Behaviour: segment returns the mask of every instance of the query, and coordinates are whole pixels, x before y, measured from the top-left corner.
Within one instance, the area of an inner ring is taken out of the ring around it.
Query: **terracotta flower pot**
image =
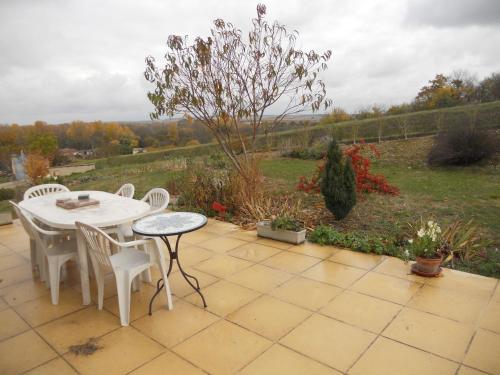
[[[442,258],[428,258],[416,257],[416,263],[412,267],[412,272],[422,276],[427,276],[431,277],[439,275],[441,272],[440,266],[442,262]]]

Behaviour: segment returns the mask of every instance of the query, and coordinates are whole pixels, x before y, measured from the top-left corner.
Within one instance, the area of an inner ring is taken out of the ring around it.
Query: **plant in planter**
[[[415,236],[408,240],[408,247],[404,253],[405,258],[409,259],[413,257],[416,259],[416,263],[412,265],[411,270],[414,273],[423,276],[436,276],[440,274],[441,270],[440,266],[443,260],[443,256],[447,253],[446,248],[447,248],[446,244],[442,241],[441,230],[438,224],[431,220],[427,222],[422,222],[417,231],[415,227],[413,227]]]
[[[257,223],[257,232],[259,236],[294,244],[299,244],[305,241],[306,230],[301,222],[288,216],[279,216],[269,220],[265,220]]]

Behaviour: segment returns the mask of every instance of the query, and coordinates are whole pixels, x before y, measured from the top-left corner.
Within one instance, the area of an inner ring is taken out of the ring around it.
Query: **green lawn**
[[[422,217],[433,217],[443,224],[459,219],[467,220],[473,219],[483,227],[485,236],[492,240],[496,245],[500,244],[500,174],[496,163],[491,163],[481,166],[473,166],[462,168],[430,168],[424,163],[429,143],[427,139],[420,140],[387,142],[379,147],[383,156],[373,164],[372,172],[386,176],[391,184],[396,185],[401,191],[401,196],[395,197],[371,194],[358,200],[358,204],[346,220],[335,225],[342,228],[359,230],[375,233],[382,231],[396,232],[402,225]],[[304,175],[310,178],[319,162],[306,160],[275,158],[263,160],[261,166],[272,187],[279,193],[293,193],[299,177]],[[303,199],[312,199],[303,193],[294,193]],[[321,197],[317,195],[316,200],[320,201]]]
[[[169,164],[165,161],[157,161],[152,163],[142,164],[138,164],[131,166],[121,166],[98,169],[84,173],[73,175],[64,179],[64,183],[72,190],[99,190],[113,192],[117,190],[123,183],[131,183],[135,185],[135,193],[136,197],[142,197],[149,189],[157,187],[166,187],[167,182],[179,178],[182,172],[169,170]]]

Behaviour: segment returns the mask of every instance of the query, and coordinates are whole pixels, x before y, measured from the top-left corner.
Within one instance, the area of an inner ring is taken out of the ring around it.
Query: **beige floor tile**
[[[0,295],[0,311],[2,311],[9,308],[10,307]]]
[[[433,286],[441,288],[454,290],[464,294],[479,297],[490,297],[494,290],[497,283],[497,279],[482,276],[458,271],[444,268],[443,271],[443,277],[435,278],[427,278],[426,283]]]
[[[203,329],[212,324],[220,318],[202,309],[181,300],[177,300],[175,304],[174,309],[170,311],[164,310],[157,311],[151,316],[146,316],[135,321],[131,324],[146,335],[154,339],[169,348],[183,341]]]
[[[472,296],[467,294],[463,294],[457,291],[439,288],[433,286],[425,285],[414,296],[407,305],[410,307],[462,322],[472,324],[476,322],[481,312],[488,302],[488,297]]]
[[[451,375],[455,374],[458,364],[397,342],[381,337],[379,337],[376,341],[362,356],[350,370],[348,374],[357,375],[417,375],[430,374],[443,375]]]
[[[276,341],[294,328],[311,314],[312,312],[279,300],[269,296],[262,296],[236,311],[228,315],[227,319],[233,322],[265,337],[271,340]]]
[[[0,294],[8,304],[12,306],[16,306],[28,301],[44,296],[50,296],[50,290],[41,282],[38,280],[31,279],[26,281],[12,285],[6,288],[0,289]]]
[[[201,262],[210,258],[214,255],[214,253],[203,248],[198,245],[192,245],[179,250],[179,259],[183,268],[186,268]]]
[[[209,219],[208,224],[201,230],[205,231],[220,235],[222,234],[231,233],[235,231],[239,230],[239,226],[236,225],[231,223],[218,220],[215,220]]]
[[[258,297],[261,293],[224,280],[222,280],[209,286],[202,291],[207,304],[206,310],[222,317],[234,311]],[[200,307],[204,306],[200,297],[196,292],[184,298],[188,301]]]
[[[155,292],[156,288],[146,284],[143,284],[140,291],[133,292],[131,293],[130,312],[130,321],[133,321],[148,314],[149,310],[149,303]],[[118,296],[115,296],[104,300],[104,309],[112,313],[119,324],[119,320],[116,319],[120,317],[119,310]],[[167,303],[166,293],[163,289],[154,301],[152,310],[155,311],[162,309],[166,309]],[[174,307],[175,305],[175,299],[174,301]]]
[[[493,295],[492,300],[497,301],[495,302],[500,302],[500,281],[499,281]]]
[[[367,270],[371,270],[382,262],[386,258],[379,255],[370,254],[366,254],[349,250],[340,250],[328,259],[334,262],[360,268]]]
[[[2,311],[0,311],[0,340],[3,340],[9,337],[13,336],[30,329],[30,326],[13,310],[9,308]]]
[[[309,242],[305,242],[305,243],[288,248],[287,250],[300,254],[311,256],[322,259],[326,259],[330,257],[334,254],[340,250],[336,247],[330,246],[324,246]]]
[[[35,327],[86,307],[82,303],[82,298],[80,293],[70,288],[60,289],[59,301],[59,305],[52,305],[50,296],[43,296],[14,307],[17,313],[33,327]]]
[[[263,262],[263,264],[273,268],[279,269],[286,272],[293,273],[300,273],[309,268],[320,261],[319,259],[312,257],[294,253],[292,252],[281,252]]]
[[[84,344],[90,339],[104,335],[111,331],[120,327],[120,321],[113,315],[106,310],[98,311],[95,305],[63,317],[41,326],[36,329],[39,334],[57,351],[61,354],[68,352],[70,346]]]
[[[26,374],[29,375],[77,375],[77,373],[64,359],[60,358],[55,359],[50,361],[27,372]]]
[[[233,374],[266,350],[271,344],[271,342],[253,333],[226,321],[220,321],[177,346],[172,350],[204,370],[212,374],[228,375]]]
[[[31,269],[31,265],[26,264],[20,266],[0,271],[0,288],[4,288],[24,281],[33,279],[33,274]]]
[[[188,362],[171,352],[167,351],[156,358],[135,370],[130,373],[132,375],[161,375],[165,374],[180,375],[204,375],[205,373]]]
[[[394,277],[376,273],[370,272],[352,286],[350,289],[396,303],[403,304],[407,303],[420,288],[422,284]]]
[[[229,255],[239,258],[244,259],[255,262],[260,262],[282,251],[276,248],[256,243],[246,243],[246,244],[228,252]]]
[[[322,261],[322,262],[309,269],[303,273],[303,276],[322,282],[341,287],[346,288],[353,284],[357,280],[361,278],[367,271],[344,265],[328,261]]]
[[[485,375],[486,373],[477,370],[466,366],[462,365],[459,370],[457,374],[458,375]]]
[[[269,349],[243,369],[239,374],[242,375],[304,375],[308,374],[315,375],[340,375],[341,373],[293,351],[278,344],[275,344]]]
[[[214,238],[218,237],[217,235],[209,232],[201,231],[196,231],[183,235],[180,241],[180,243],[198,244],[198,243],[205,242]]]
[[[289,249],[289,248],[294,245],[291,244],[266,238],[258,237],[257,241],[255,242],[268,246],[275,247],[282,250]]]
[[[1,244],[0,245],[0,256],[11,255],[16,253],[11,250],[11,249]]]
[[[320,310],[321,313],[336,319],[379,334],[389,323],[400,310],[402,306],[358,293],[347,290],[341,294],[334,298],[327,306]]]
[[[247,242],[253,242],[259,239],[255,230],[237,230],[228,235],[230,237],[246,241]]]
[[[488,306],[483,313],[481,317],[480,323],[480,327],[491,330],[495,332],[500,334],[500,301],[492,300],[491,301]]]
[[[0,271],[6,270],[12,268],[30,264],[30,262],[28,261],[22,256],[16,253],[13,253],[13,254],[1,256],[0,259]]]
[[[466,348],[469,343],[474,331],[474,326],[464,324],[440,317],[408,308],[404,308],[400,313],[383,332],[382,335],[455,361],[461,361],[465,355]]]
[[[345,372],[366,349],[375,338],[375,335],[362,330],[323,316],[315,314],[285,336],[280,342],[284,345],[303,354],[330,366],[340,371]]]
[[[216,237],[216,238],[206,241],[199,243],[199,246],[217,253],[224,253],[228,251],[236,248],[247,243],[246,241],[241,240],[230,237]]]
[[[397,277],[412,281],[423,283],[427,282],[427,278],[412,274],[410,270],[412,262],[405,263],[404,261],[395,257],[386,257],[386,259],[376,267],[372,270],[375,272]]]
[[[332,299],[343,291],[341,288],[299,276],[289,281],[272,291],[272,295],[280,299],[305,308],[315,311],[324,306]]]
[[[57,353],[52,350],[34,331],[31,330],[1,342],[0,343],[0,371],[1,375],[19,374],[31,369],[56,357]]]
[[[470,346],[464,361],[465,364],[480,370],[488,372],[492,374],[500,374],[500,357],[499,353],[500,343],[500,335],[495,333],[480,329],[476,333]]]
[[[121,328],[99,338],[97,342],[98,350],[89,356],[76,355],[70,352],[64,355],[65,359],[82,374],[124,374],[151,360],[164,351],[163,347],[131,327],[121,327]]]
[[[229,277],[228,280],[235,283],[260,292],[266,293],[293,277],[292,275],[282,271],[258,264],[256,264],[239,272]]]
[[[250,266],[254,263],[241,259],[235,258],[231,256],[225,255],[216,255],[210,259],[199,264],[194,267],[199,270],[207,273],[217,277],[224,278],[229,276],[241,270]]]
[[[173,272],[169,277],[169,281],[172,293],[173,294],[178,297],[184,297],[190,294],[194,291],[192,287],[187,282],[181,274],[180,272]],[[197,270],[193,268],[184,269],[187,273],[197,278],[202,292],[205,288],[214,283],[218,281],[219,279],[211,275]],[[195,282],[191,278],[191,282]],[[156,278],[152,280],[157,280]]]

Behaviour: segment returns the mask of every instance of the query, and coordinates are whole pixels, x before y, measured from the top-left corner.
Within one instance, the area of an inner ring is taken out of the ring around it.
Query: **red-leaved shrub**
[[[344,155],[350,158],[355,173],[356,183],[356,191],[359,193],[368,193],[375,192],[383,194],[395,195],[399,195],[400,192],[398,188],[388,183],[386,177],[382,175],[375,175],[370,173],[371,159],[380,157],[379,151],[375,145],[362,142],[359,144],[354,144],[344,150]],[[297,185],[297,189],[308,193],[319,193],[321,178],[324,168],[324,161],[316,167],[316,171],[310,179],[304,176],[301,176]]]

